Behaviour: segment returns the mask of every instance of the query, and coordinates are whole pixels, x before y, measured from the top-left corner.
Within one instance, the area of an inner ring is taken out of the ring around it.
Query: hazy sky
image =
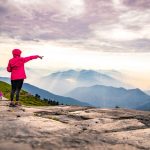
[[[141,77],[140,83],[150,88],[150,84],[143,80],[147,80],[150,75],[150,0],[0,0],[0,66],[6,66],[9,58],[11,57],[11,50],[14,48],[20,48],[23,52],[23,56],[35,54],[43,55],[46,57],[42,61],[37,60],[27,65],[30,67],[35,67],[55,69],[75,68],[96,69],[104,69],[127,70],[132,74],[132,72]]]

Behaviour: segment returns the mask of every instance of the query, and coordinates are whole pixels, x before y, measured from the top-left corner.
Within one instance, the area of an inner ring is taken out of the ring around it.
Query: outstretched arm
[[[31,60],[39,58],[42,59],[43,57],[44,56],[35,55],[34,56],[24,57],[24,63],[25,63]]]

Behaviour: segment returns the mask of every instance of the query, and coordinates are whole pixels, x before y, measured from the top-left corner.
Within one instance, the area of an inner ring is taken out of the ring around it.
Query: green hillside
[[[47,101],[44,101],[30,94],[23,90],[21,90],[20,95],[20,100],[21,104],[28,106],[49,106],[50,104],[49,105]],[[8,84],[4,82],[0,81],[0,91],[2,91],[4,96],[5,97],[9,99],[10,95],[11,86]]]

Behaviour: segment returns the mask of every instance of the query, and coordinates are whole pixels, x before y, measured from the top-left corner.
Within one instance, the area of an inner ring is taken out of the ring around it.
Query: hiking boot
[[[9,107],[15,107],[15,105],[13,101],[11,101],[9,105]]]
[[[21,103],[17,101],[16,100],[15,106],[21,106]]]

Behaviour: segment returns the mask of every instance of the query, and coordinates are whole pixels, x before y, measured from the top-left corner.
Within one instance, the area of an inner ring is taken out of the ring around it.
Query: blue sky
[[[11,56],[11,50],[14,48],[20,48],[23,52],[23,56],[35,54],[43,55],[46,57],[42,61],[38,60],[34,62],[30,63],[29,67],[36,67],[49,68],[53,70],[72,68],[97,69],[105,69],[126,70],[130,73],[142,77],[140,83],[146,84],[144,80],[150,75],[149,68],[150,64],[150,5],[149,0],[43,0],[0,0],[0,19],[1,17],[0,26],[0,66],[6,66],[8,60]]]

